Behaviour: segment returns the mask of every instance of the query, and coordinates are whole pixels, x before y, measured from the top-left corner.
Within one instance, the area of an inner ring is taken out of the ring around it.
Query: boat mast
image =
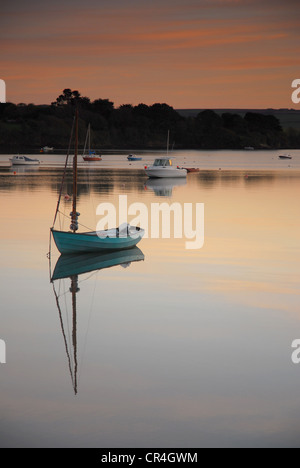
[[[167,145],[167,157],[169,153],[169,137],[170,131],[168,130]]]
[[[73,194],[72,211],[70,214],[71,218],[71,222],[70,229],[75,233],[78,229],[78,220],[79,212],[78,214],[76,209],[77,201],[77,171],[78,149],[78,109],[76,109],[76,113],[75,115],[76,119],[75,124],[75,146],[73,162]]]

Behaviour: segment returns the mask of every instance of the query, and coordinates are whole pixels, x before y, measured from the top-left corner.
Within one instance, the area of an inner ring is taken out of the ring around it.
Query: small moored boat
[[[56,245],[59,251],[64,254],[68,254],[94,252],[98,252],[98,253],[132,248],[141,240],[144,234],[144,230],[139,227],[135,227],[125,224],[117,228],[100,231],[78,233],[65,231],[60,231],[50,228]]]
[[[290,159],[288,160],[292,159],[292,156],[288,155],[281,155],[280,154],[279,159]]]
[[[20,155],[16,155],[12,157],[14,158],[10,158],[11,165],[39,165],[40,163],[41,162],[37,159],[28,158],[28,157]]]
[[[172,160],[168,158],[159,158],[155,160],[153,165],[149,167],[145,166],[145,171],[148,177],[153,178],[179,178],[187,176],[187,170],[183,168],[175,167],[172,164]]]
[[[132,155],[130,155],[127,157],[128,161],[139,161],[143,159],[141,157],[137,157],[137,156],[130,154]]]
[[[96,151],[90,149],[91,145],[91,132],[90,125],[89,123],[88,127],[85,144],[83,152],[83,156],[84,161],[91,162],[96,161],[100,161],[102,160],[101,156],[97,155],[96,152]],[[88,143],[88,151],[86,155],[86,149]]]
[[[52,147],[45,146],[41,148],[40,152],[43,153],[49,153],[54,151],[54,148]]]
[[[58,250],[63,254],[70,254],[94,252],[100,253],[106,251],[114,251],[132,248],[143,238],[145,231],[139,227],[132,226],[124,224],[117,228],[100,231],[82,232],[77,234],[78,226],[78,218],[81,214],[77,212],[77,171],[78,149],[78,110],[76,110],[75,125],[75,150],[73,160],[73,169],[72,173],[73,179],[72,204],[70,231],[55,230],[54,227],[59,209],[68,162],[69,154],[67,154],[65,165],[65,170],[63,176],[56,210],[53,225],[51,228],[51,232]]]
[[[100,161],[103,159],[98,155],[97,155],[95,151],[89,151],[89,153],[88,154],[83,156],[84,161],[92,162],[93,161]]]

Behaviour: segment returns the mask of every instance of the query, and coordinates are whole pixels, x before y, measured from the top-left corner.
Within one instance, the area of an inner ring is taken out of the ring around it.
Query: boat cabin
[[[172,160],[167,158],[158,158],[160,159],[155,159],[153,166],[166,167],[171,167],[172,165]]]
[[[25,156],[13,156],[13,161],[25,161],[27,159],[29,159],[24,157]]]

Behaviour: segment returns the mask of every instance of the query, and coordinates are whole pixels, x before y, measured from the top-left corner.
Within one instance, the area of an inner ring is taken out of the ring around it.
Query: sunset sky
[[[300,108],[291,101],[291,82],[300,76],[300,0],[67,0],[1,0],[0,13],[1,60],[0,77],[6,81],[8,102],[46,104],[55,100],[64,88],[75,89],[92,100],[99,98],[108,98],[117,106],[127,103],[136,105],[142,102],[149,105],[158,102],[165,102],[176,108]]]

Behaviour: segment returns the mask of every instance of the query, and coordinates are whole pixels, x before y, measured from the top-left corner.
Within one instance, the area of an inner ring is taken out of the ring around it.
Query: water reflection
[[[77,331],[77,295],[80,291],[79,285],[79,276],[88,273],[90,273],[121,265],[124,269],[129,267],[132,262],[136,262],[144,260],[144,253],[137,247],[126,250],[99,254],[92,253],[73,255],[61,255],[56,264],[51,279],[60,321],[61,330],[63,337],[64,343],[73,390],[75,395],[78,393],[78,384]],[[70,284],[69,293],[71,293],[72,315],[70,322],[72,325],[72,329],[71,333],[67,333],[63,318],[61,299],[65,305],[67,292],[63,291],[60,286],[56,290],[55,283],[67,278],[70,278]]]
[[[205,203],[205,244],[201,250],[187,251],[181,239],[144,239],[141,246],[148,263],[133,263],[125,272],[121,266],[94,272],[93,268],[104,268],[103,257],[99,266],[95,257],[77,264],[76,257],[64,257],[55,265],[57,257],[53,257],[53,285],[57,293],[59,313],[48,272],[45,255],[48,249],[48,236],[61,179],[61,169],[40,168],[38,172],[14,175],[7,169],[0,169],[1,227],[1,335],[8,345],[8,364],[1,366],[1,415],[0,446],[40,447],[47,444],[60,447],[98,447],[100,434],[102,447],[183,446],[299,446],[300,431],[297,417],[300,405],[299,386],[299,368],[292,363],[290,345],[300,328],[299,302],[300,222],[297,201],[300,195],[300,171],[216,171],[212,186],[202,184],[201,173],[188,174],[186,186],[173,189],[172,202],[187,203]],[[141,200],[148,207],[159,200],[153,190],[144,191],[146,179],[141,171],[135,171],[90,170],[91,193],[106,185],[115,191],[98,196],[81,196],[79,212],[84,213],[82,224],[96,228],[95,209],[98,202],[107,201],[118,204],[119,193],[129,193],[128,204]],[[70,202],[63,202],[63,210],[68,218]]]
[[[173,192],[173,188],[177,186],[182,186],[187,184],[187,180],[184,178],[167,178],[165,179],[148,179],[144,185],[145,189],[149,189],[153,191],[154,192],[156,196],[162,196],[171,197]]]
[[[122,192],[128,191],[142,193],[148,188],[154,192],[156,196],[171,196],[173,188],[178,185],[188,185],[197,184],[206,190],[210,190],[221,184],[229,186],[237,185],[241,182],[245,182],[248,185],[271,183],[279,179],[289,180],[299,176],[298,171],[246,171],[216,170],[202,170],[198,173],[188,175],[187,179],[149,180],[145,177],[144,171],[133,169],[129,171],[125,169],[118,169],[114,170],[102,168],[96,169],[81,168],[78,172],[78,197],[84,196],[92,193],[96,195],[111,194],[115,191]],[[59,193],[62,173],[62,169],[59,168],[47,169],[40,167],[21,167],[14,169],[8,168],[1,168],[0,177],[0,191],[13,191],[17,190],[24,191],[29,189],[33,191],[50,189],[55,194]],[[65,189],[66,193],[72,193],[72,180],[71,173],[68,173],[65,181]]]
[[[224,171],[220,169],[219,171],[213,171],[209,170],[203,171],[192,176],[197,182],[200,186],[209,189],[214,188],[217,184],[236,186],[239,182],[244,181],[250,184],[251,183],[261,184],[266,183],[272,183],[276,179],[281,178],[287,178],[296,176],[291,173],[286,173],[253,171],[230,171],[226,170]]]
[[[30,166],[23,165],[25,166],[18,166],[14,165],[9,167],[9,171],[10,173],[19,174],[25,174],[33,173],[35,174],[39,171],[40,167],[40,166],[36,165],[38,166],[31,165],[33,166],[28,165]]]

